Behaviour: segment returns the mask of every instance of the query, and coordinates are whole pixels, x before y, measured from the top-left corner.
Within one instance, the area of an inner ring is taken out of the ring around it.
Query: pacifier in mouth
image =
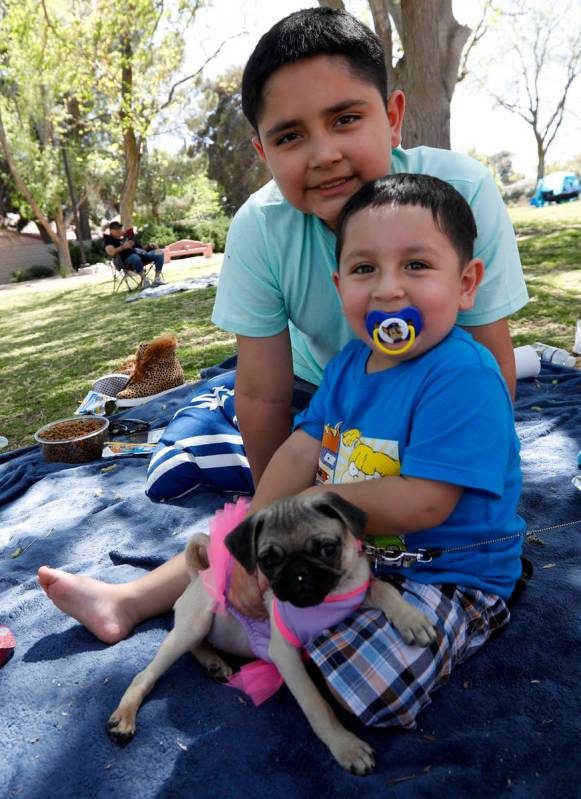
[[[366,317],[366,330],[379,350],[390,355],[400,355],[408,351],[423,328],[423,324],[420,311],[414,307],[406,307],[397,312],[372,311]],[[386,344],[393,345],[399,342],[405,342],[403,346],[398,349],[387,348]]]

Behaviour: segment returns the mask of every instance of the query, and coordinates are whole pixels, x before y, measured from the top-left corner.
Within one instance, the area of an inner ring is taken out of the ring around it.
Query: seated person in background
[[[145,277],[144,264],[155,262],[155,273],[154,286],[162,285],[164,281],[161,274],[164,260],[163,252],[153,244],[149,244],[147,248],[143,248],[139,241],[128,231],[123,232],[120,222],[112,221],[108,227],[109,233],[104,235],[103,239],[106,253],[109,257],[114,258],[119,255],[122,261],[124,269],[134,271],[140,276],[142,288],[144,287]]]

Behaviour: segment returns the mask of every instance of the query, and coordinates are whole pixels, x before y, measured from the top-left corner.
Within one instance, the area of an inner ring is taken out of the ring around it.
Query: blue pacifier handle
[[[404,308],[397,312],[372,311],[366,317],[366,329],[370,337],[379,348],[387,354],[395,355],[402,354],[409,349],[423,328],[423,323],[420,311],[412,306]],[[400,342],[409,342],[399,350],[390,350],[385,345],[392,345]]]

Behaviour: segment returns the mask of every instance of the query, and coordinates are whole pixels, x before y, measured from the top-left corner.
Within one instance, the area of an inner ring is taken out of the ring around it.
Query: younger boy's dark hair
[[[368,182],[348,200],[339,217],[336,230],[336,259],[339,264],[344,242],[345,232],[348,221],[355,214],[368,207],[394,206],[419,206],[430,210],[436,225],[441,232],[447,236],[458,255],[462,267],[473,258],[474,244],[477,234],[477,226],[470,206],[463,196],[450,184],[435,177],[419,174],[401,173]]]
[[[263,90],[266,82],[274,72],[286,65],[303,59],[320,55],[341,55],[347,60],[354,74],[360,79],[376,87],[385,101],[387,97],[387,76],[382,43],[377,35],[349,13],[325,7],[318,7],[297,11],[277,22],[258,42],[246,65],[242,80],[242,104],[243,112],[254,129],[258,131],[258,124],[263,106]]]

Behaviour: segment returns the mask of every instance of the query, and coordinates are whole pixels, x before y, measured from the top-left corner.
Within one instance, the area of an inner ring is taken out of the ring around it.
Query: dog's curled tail
[[[185,560],[187,570],[191,578],[197,577],[200,571],[207,569],[209,566],[208,554],[207,550],[210,541],[209,536],[203,533],[196,533],[189,541],[185,550]]]

